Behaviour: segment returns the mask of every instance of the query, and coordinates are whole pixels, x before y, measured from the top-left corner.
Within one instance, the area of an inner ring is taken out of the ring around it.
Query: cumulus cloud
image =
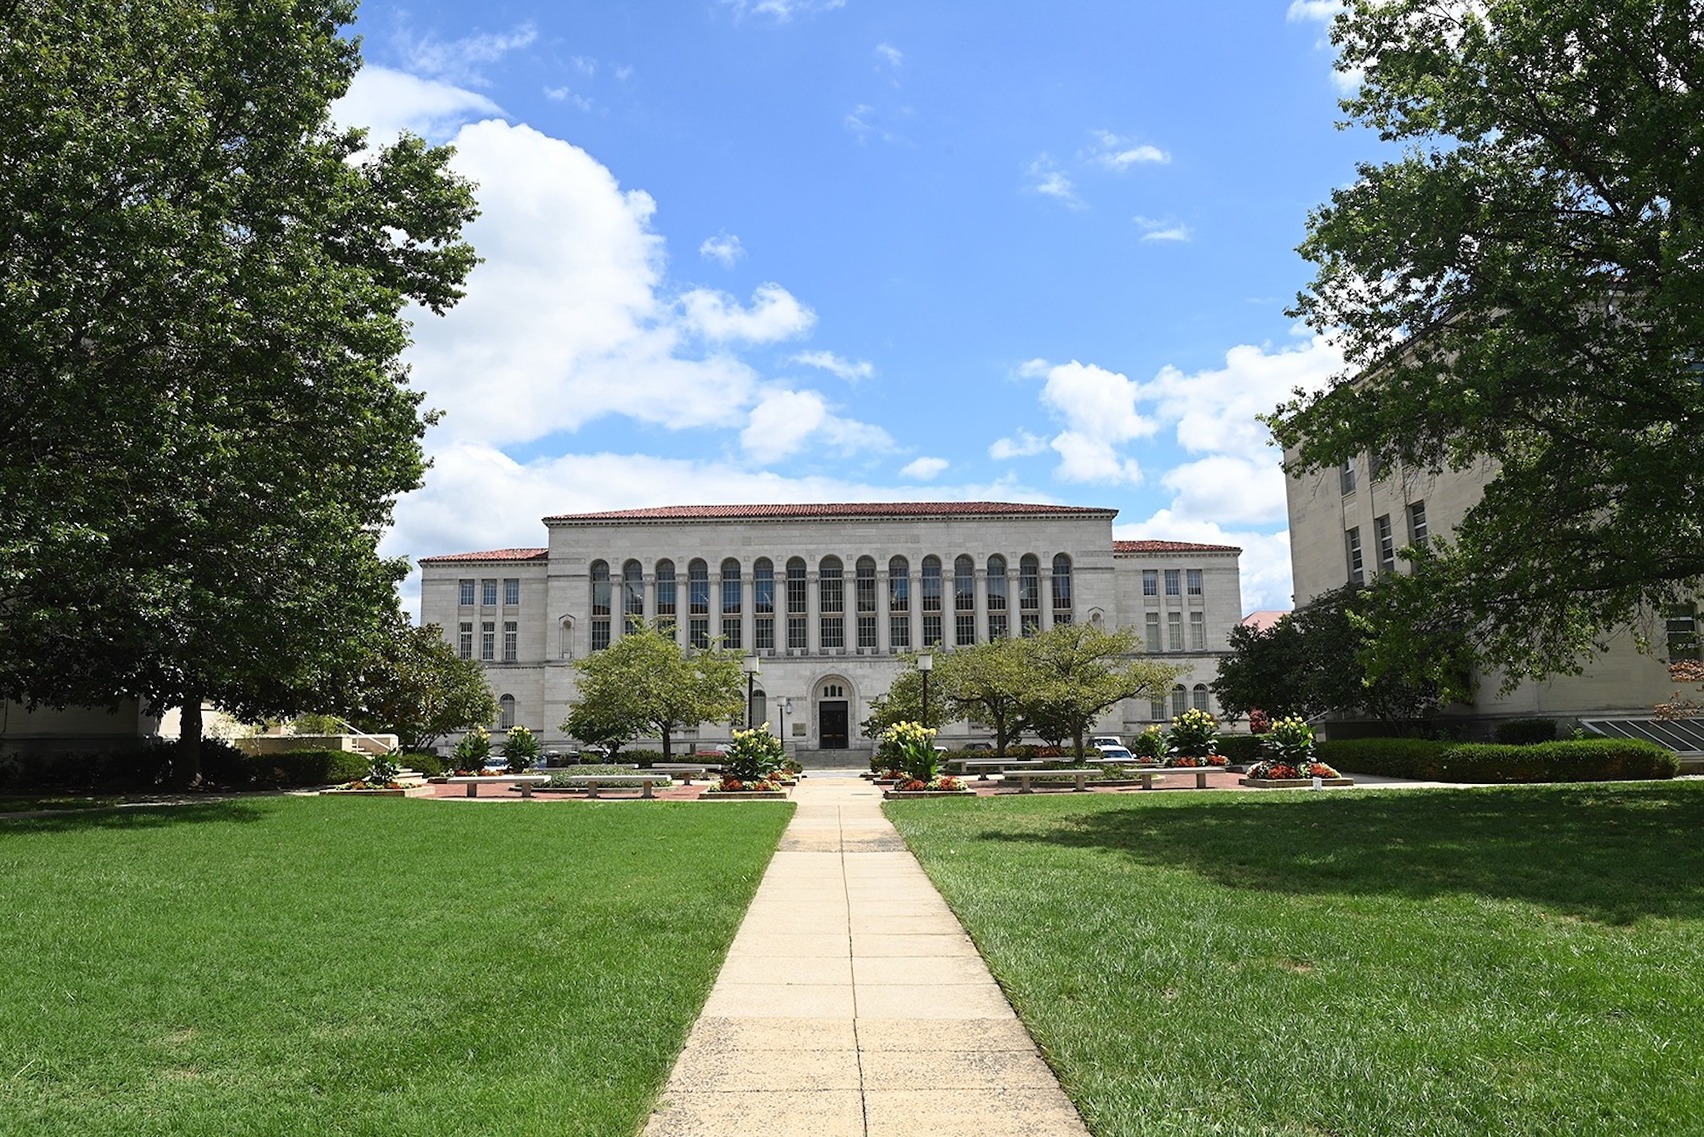
[[[485,96],[445,83],[370,64],[359,71],[348,92],[331,109],[333,120],[342,125],[367,127],[374,146],[388,144],[405,130],[434,142],[444,141],[470,119],[502,116],[502,108]]]
[[[720,233],[703,241],[699,248],[700,256],[708,260],[714,260],[726,267],[731,267],[746,255],[739,237],[725,232]]]
[[[1179,222],[1159,220],[1138,215],[1132,219],[1142,231],[1142,240],[1146,242],[1186,242],[1192,239],[1192,231],[1188,225]]]
[[[779,284],[765,283],[754,291],[752,304],[748,309],[727,294],[707,289],[694,289],[681,296],[687,326],[694,332],[712,341],[740,340],[753,343],[768,343],[795,337],[808,332],[815,322],[815,315]]]
[[[1079,209],[1086,207],[1077,195],[1073,181],[1059,168],[1051,156],[1044,153],[1030,163],[1027,172],[1030,179],[1028,189],[1032,192],[1058,201],[1070,207]]]
[[[1170,509],[1161,509],[1143,521],[1114,525],[1114,536],[1121,540],[1160,539],[1236,546],[1243,550],[1239,562],[1243,613],[1263,609],[1286,610],[1291,608],[1293,590],[1288,530],[1266,533],[1248,529],[1225,528],[1215,522],[1180,514]]]
[[[946,459],[935,457],[919,457],[900,469],[901,476],[925,481],[932,480],[947,469],[950,464]]]
[[[1286,12],[1286,20],[1292,22],[1320,21],[1328,22],[1344,9],[1343,0],[1293,0]]]
[[[1022,370],[1029,377],[1045,377],[1040,401],[1065,428],[1048,442],[1062,460],[1054,473],[1060,480],[1072,482],[1140,484],[1143,476],[1139,463],[1122,451],[1123,444],[1154,434],[1159,424],[1136,411],[1136,385],[1124,375],[1075,361],[1058,365],[1034,360]]]
[[[846,359],[828,351],[810,351],[797,354],[790,358],[794,362],[829,372],[839,378],[851,382],[855,382],[873,377],[875,370],[874,365],[868,361],[854,361]]]
[[[1048,440],[1021,428],[1014,438],[1000,438],[988,447],[989,457],[996,460],[1006,460],[1014,458],[1034,456],[1045,453],[1049,450]]]
[[[892,438],[882,428],[834,415],[822,395],[814,391],[776,390],[764,395],[750,413],[748,424],[740,435],[740,443],[746,454],[759,463],[773,463],[799,452],[807,445],[839,454],[891,451],[894,445]]]
[[[1097,130],[1090,133],[1096,142],[1089,155],[1090,160],[1106,168],[1121,172],[1135,165],[1146,164],[1165,164],[1171,161],[1170,155],[1158,147],[1151,144],[1136,142],[1108,131]]]

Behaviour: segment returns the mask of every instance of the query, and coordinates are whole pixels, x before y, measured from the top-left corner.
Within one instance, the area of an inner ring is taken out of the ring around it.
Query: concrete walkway
[[[880,811],[880,791],[858,779],[823,771],[803,780],[793,795],[799,806],[648,1126],[645,1137],[930,1137],[937,1135],[1087,1137],[1087,1131],[957,921]]]

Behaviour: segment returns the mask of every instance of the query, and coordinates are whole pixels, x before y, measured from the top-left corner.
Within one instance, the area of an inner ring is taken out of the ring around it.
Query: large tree
[[[1182,670],[1140,656],[1135,629],[1108,631],[1091,624],[1065,624],[1017,642],[1032,681],[1022,700],[1021,715],[1036,733],[1047,740],[1073,740],[1075,757],[1080,761],[1085,757],[1084,738],[1101,716],[1120,701],[1131,698],[1156,699],[1168,691]]]
[[[989,725],[994,731],[996,756],[1004,758],[1007,746],[1018,740],[1029,726],[1027,701],[1038,684],[1033,668],[1033,639],[1000,638],[937,656],[936,681],[956,717]]]
[[[196,773],[203,699],[248,719],[293,713],[321,702],[330,677],[384,633],[401,567],[375,553],[397,495],[417,486],[423,470],[420,395],[406,387],[407,302],[439,312],[456,300],[474,256],[459,234],[474,212],[470,186],[447,172],[448,151],[409,138],[371,154],[359,132],[334,129],[327,114],[359,66],[358,44],[340,33],[354,15],[347,0],[137,0],[16,0],[0,7],[0,78],[9,106],[0,120],[0,521],[0,696],[56,705],[140,696],[154,709],[183,706],[183,778]]]
[[[479,663],[459,656],[437,625],[412,626],[399,618],[362,662],[335,705],[353,723],[369,733],[395,733],[404,751],[427,750],[447,735],[473,727],[491,725],[498,715],[498,705]]]
[[[716,648],[684,652],[669,627],[654,623],[636,625],[612,645],[575,662],[579,693],[562,728],[573,737],[590,742],[620,742],[651,734],[660,737],[665,760],[672,756],[672,735],[705,722],[739,721],[745,712],[744,689],[738,655]]]
[[[1311,217],[1301,251],[1319,270],[1294,312],[1342,345],[1348,368],[1321,394],[1300,396],[1270,419],[1293,472],[1330,468],[1366,451],[1418,471],[1488,464],[1495,473],[1481,500],[1427,569],[1432,607],[1469,628],[1483,657],[1516,677],[1576,669],[1603,628],[1639,619],[1700,588],[1704,557],[1704,4],[1694,0],[1352,0],[1331,29],[1342,68],[1362,73],[1359,90],[1342,104],[1350,119],[1402,149],[1396,160],[1368,164]]]

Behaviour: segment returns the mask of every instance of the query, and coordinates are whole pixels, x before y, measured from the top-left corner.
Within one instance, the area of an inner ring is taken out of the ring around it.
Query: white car
[[[1134,756],[1130,750],[1122,745],[1099,745],[1095,748],[1100,758],[1105,759],[1127,760],[1134,761]]]
[[[1119,737],[1112,736],[1096,736],[1090,739],[1090,745],[1098,749],[1105,746],[1120,747],[1124,745]]]

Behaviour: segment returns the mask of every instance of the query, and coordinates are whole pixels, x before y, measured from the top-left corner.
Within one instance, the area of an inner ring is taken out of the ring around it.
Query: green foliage
[[[489,734],[483,726],[477,726],[472,729],[457,743],[454,753],[457,768],[476,772],[487,763],[493,753]]]
[[[906,777],[928,783],[938,774],[938,753],[934,749],[935,730],[914,722],[901,722],[890,727],[882,736],[880,755],[884,761],[890,763],[886,768],[899,768]]]
[[[306,748],[282,753],[258,756],[250,759],[256,780],[282,788],[333,785],[365,779],[373,768],[367,756],[344,750]]]
[[[924,722],[922,705],[923,675],[916,667],[917,653],[909,653],[899,657],[899,670],[886,692],[871,699],[869,703],[870,715],[859,724],[864,737],[877,740],[893,725],[902,722]],[[929,680],[930,702],[926,725],[938,728],[951,720],[950,694],[942,687],[941,675],[947,668],[947,662],[956,652],[934,654],[935,669]]]
[[[337,716],[321,713],[309,712],[294,716],[289,725],[290,733],[296,735],[335,735],[344,733],[343,723]]]
[[[671,755],[673,733],[708,722],[733,722],[744,714],[744,682],[736,654],[718,649],[683,652],[671,629],[654,623],[630,629],[609,647],[575,662],[579,690],[562,729],[582,742],[619,744],[651,733],[661,737],[663,755]]]
[[[1463,743],[1400,738],[1327,741],[1319,745],[1319,758],[1347,772],[1449,782],[1488,783],[1567,782],[1672,778],[1679,771],[1675,754],[1655,744],[1636,740],[1592,738],[1521,745]]]
[[[399,754],[398,761],[401,766],[414,770],[426,777],[435,777],[445,775],[450,768],[443,758],[432,752],[416,751],[410,752],[406,751]]]
[[[1396,738],[1330,739],[1316,743],[1316,753],[1319,759],[1344,772],[1404,778],[1430,778],[1428,771],[1436,771],[1439,756],[1455,743],[1445,740],[1400,737]]]
[[[767,777],[786,760],[783,741],[769,732],[768,724],[764,723],[754,729],[733,731],[733,744],[722,765],[724,776],[744,781],[758,781]]]
[[[504,755],[510,773],[522,773],[534,766],[541,755],[541,748],[536,738],[529,729],[523,726],[515,726],[508,731],[504,744]]]
[[[1554,741],[1557,737],[1557,723],[1555,719],[1538,717],[1511,720],[1496,724],[1493,733],[1494,740],[1498,743],[1512,745],[1526,745]]]
[[[395,733],[404,750],[427,750],[447,735],[492,722],[498,715],[496,700],[477,661],[460,658],[437,625],[412,626],[400,618],[390,621],[381,635],[372,640],[337,697],[344,712],[354,723],[370,733]]]
[[[1226,757],[1229,763],[1241,765],[1250,764],[1259,759],[1261,752],[1261,736],[1238,734],[1222,734],[1218,741],[1218,752]]]
[[[1140,759],[1158,761],[1166,757],[1169,745],[1166,731],[1157,726],[1151,726],[1134,737],[1131,741],[1129,748],[1134,756]]]
[[[1311,727],[1301,719],[1292,716],[1275,720],[1261,737],[1261,742],[1266,751],[1276,760],[1299,767],[1314,760],[1315,734]]]
[[[1190,709],[1173,719],[1166,740],[1169,754],[1180,756],[1204,758],[1218,753],[1217,745],[1219,738],[1217,720],[1208,712],[1196,709]]]
[[[1319,267],[1293,313],[1342,346],[1348,369],[1328,390],[1282,405],[1270,420],[1293,473],[1333,467],[1367,452],[1417,474],[1447,468],[1488,472],[1491,481],[1447,544],[1436,541],[1421,567],[1422,600],[1439,623],[1468,630],[1480,655],[1515,678],[1578,670],[1602,632],[1697,593],[1704,576],[1704,524],[1697,503],[1704,490],[1704,389],[1698,375],[1704,320],[1704,184],[1696,175],[1699,121],[1704,121],[1704,49],[1698,4],[1666,0],[1517,0],[1447,7],[1430,0],[1354,0],[1332,26],[1341,66],[1362,76],[1345,112],[1401,151],[1392,161],[1365,164],[1311,216],[1301,253]]]
[[[1030,707],[1027,702],[1035,687],[1033,637],[997,639],[936,655],[935,686],[940,690],[953,718],[984,723],[994,730],[995,757],[1006,757],[1008,747],[1029,728]],[[938,720],[924,725],[939,726]]]
[[[1138,654],[1138,636],[1132,628],[1108,631],[1092,624],[1066,624],[1031,637],[1010,641],[1018,647],[1033,679],[1019,706],[1035,734],[1051,743],[1073,740],[1076,760],[1084,760],[1084,739],[1104,712],[1126,698],[1154,698],[1169,690],[1181,669],[1149,661]]]
[[[179,780],[198,771],[203,699],[247,721],[311,710],[395,609],[394,587],[407,567],[376,552],[396,498],[421,482],[422,395],[407,388],[405,306],[414,301],[438,313],[455,302],[475,256],[459,234],[475,212],[471,186],[448,171],[449,152],[409,138],[370,153],[360,132],[336,129],[328,114],[360,63],[348,0],[255,0],[237,5],[161,0],[119,4],[29,0],[5,6],[0,71],[9,109],[0,122],[0,428],[0,696],[53,705],[140,696],[151,709],[184,708]]]

